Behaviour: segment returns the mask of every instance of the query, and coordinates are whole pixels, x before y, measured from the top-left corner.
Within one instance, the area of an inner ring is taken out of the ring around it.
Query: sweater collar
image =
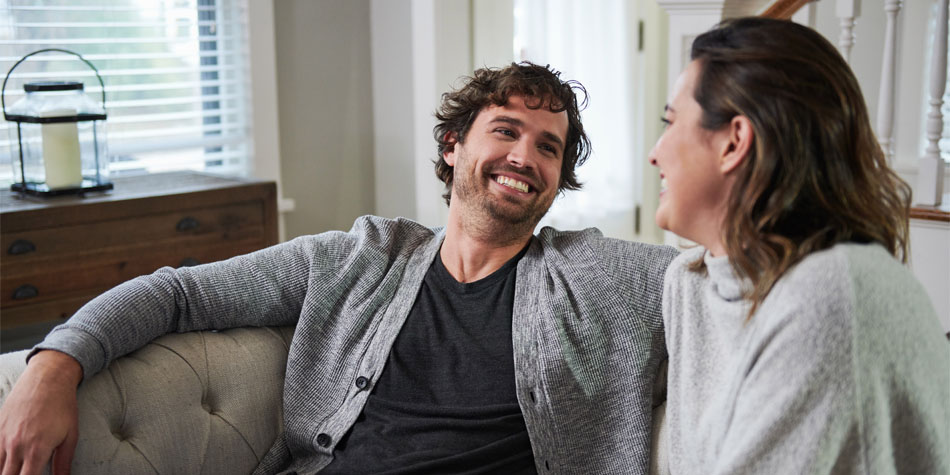
[[[742,299],[744,293],[751,289],[751,282],[747,279],[740,279],[734,269],[727,256],[713,257],[707,249],[704,255],[704,261],[714,290],[717,295],[727,301],[734,301]]]

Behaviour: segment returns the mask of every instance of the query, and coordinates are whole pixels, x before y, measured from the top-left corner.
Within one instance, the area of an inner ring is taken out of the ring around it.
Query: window
[[[245,176],[250,165],[250,108],[247,59],[246,0],[0,0],[0,69],[4,75],[22,56],[43,48],[62,48],[80,54],[97,68],[105,85],[109,155],[111,175],[190,169]],[[83,81],[87,95],[101,101],[101,89],[93,71],[74,56],[60,53],[43,53],[30,58],[15,69],[6,88],[5,99],[8,107],[23,97],[23,83],[36,81],[67,80]],[[12,124],[2,120],[0,130],[0,182],[8,183],[13,179],[10,161]]]

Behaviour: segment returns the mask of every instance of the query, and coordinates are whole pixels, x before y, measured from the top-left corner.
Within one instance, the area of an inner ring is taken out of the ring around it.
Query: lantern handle
[[[36,54],[55,51],[70,54],[76,56],[93,70],[100,84],[101,88],[102,104],[104,110],[106,102],[104,82],[96,67],[90,62],[77,53],[68,50],[57,48],[45,48],[30,53],[24,56],[15,63],[6,74],[0,92],[0,106],[2,106],[4,117],[8,121],[5,106],[5,88],[13,70],[28,58]]]

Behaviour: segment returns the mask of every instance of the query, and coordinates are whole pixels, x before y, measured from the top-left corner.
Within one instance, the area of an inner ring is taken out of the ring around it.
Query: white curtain
[[[635,119],[632,98],[634,92],[632,43],[626,2],[622,0],[515,0],[515,55],[518,60],[526,60],[543,65],[548,64],[562,72],[562,78],[579,80],[589,92],[589,105],[582,113],[583,123],[593,145],[593,153],[587,163],[576,170],[584,189],[577,191],[568,191],[558,198],[541,225],[565,229],[578,229],[595,226],[609,236],[626,239],[634,239],[634,218],[640,167],[636,162],[633,140]]]

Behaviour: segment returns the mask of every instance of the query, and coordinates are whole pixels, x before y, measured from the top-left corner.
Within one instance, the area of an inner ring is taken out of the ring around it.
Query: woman
[[[690,64],[678,80],[663,119],[668,126],[649,157],[665,181],[656,218],[658,225],[702,245],[679,256],[666,273],[664,311],[669,355],[668,410],[670,466],[673,473],[950,473],[950,348],[924,290],[900,261],[907,260],[909,188],[888,166],[873,133],[857,81],[834,47],[816,32],[791,22],[751,18],[727,21],[694,40]]]

